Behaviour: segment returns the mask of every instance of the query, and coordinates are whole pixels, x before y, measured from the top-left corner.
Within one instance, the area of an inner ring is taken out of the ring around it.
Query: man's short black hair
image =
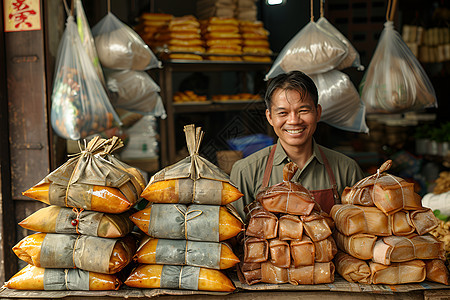
[[[269,80],[267,86],[264,99],[265,100],[266,108],[270,110],[272,97],[274,92],[278,89],[289,90],[295,90],[299,91],[302,99],[309,95],[317,107],[318,103],[318,91],[316,86],[313,80],[309,76],[304,73],[300,71],[295,70],[288,73],[284,73],[277,76]]]

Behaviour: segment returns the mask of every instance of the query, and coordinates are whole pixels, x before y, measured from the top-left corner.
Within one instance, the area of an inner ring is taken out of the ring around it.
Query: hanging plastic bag
[[[143,114],[150,114],[159,117],[165,113],[165,111],[155,110],[159,101],[162,101],[160,95],[159,97],[160,88],[145,71],[123,70],[121,71],[112,71],[106,73],[108,89],[114,93],[115,97],[112,97],[112,103],[114,107],[122,108],[126,110]]]
[[[120,125],[120,120],[110,102],[107,94],[97,74],[91,61],[82,45],[73,16],[71,15],[67,18],[66,28],[59,46],[56,65],[55,76],[53,84],[51,115],[51,123],[53,128],[58,135],[67,139],[77,140],[93,134],[101,132],[112,127],[115,120]]]
[[[317,87],[319,94],[319,99],[318,103],[322,106],[322,113],[320,121],[324,122],[339,129],[355,132],[362,132],[367,133],[369,130],[365,121],[365,106],[361,101],[358,92],[348,76],[346,74],[336,70],[333,70],[322,74],[310,75]]]
[[[364,66],[361,65],[360,60],[360,55],[347,38],[336,28],[324,17],[322,16],[316,22],[318,26],[319,26],[331,34],[335,36],[343,43],[348,47],[348,51],[341,63],[336,67],[339,71],[340,70],[350,67],[356,67],[360,71],[364,71]]]
[[[109,11],[108,14],[95,25],[92,30],[101,64],[105,67],[113,69],[118,69],[145,70],[162,66],[160,62],[139,35]]]
[[[336,37],[326,31],[312,20],[292,38],[281,51],[271,68],[266,76],[266,80],[274,77],[280,74],[289,72],[295,70],[300,70],[307,74],[315,74],[329,71],[337,67],[345,57],[348,50],[347,46]]]
[[[419,110],[430,107],[437,107],[436,95],[433,87],[427,75],[417,59],[406,44],[402,39],[400,34],[394,29],[393,18],[393,9],[391,9],[390,17],[387,18],[376,49],[368,68],[365,74],[360,85],[361,97],[367,108],[367,113],[398,113]]]
[[[76,15],[78,31],[82,44],[96,71],[102,84],[105,86],[105,80],[103,72],[98,56],[91,30],[85,14],[85,12],[81,0],[76,0]]]

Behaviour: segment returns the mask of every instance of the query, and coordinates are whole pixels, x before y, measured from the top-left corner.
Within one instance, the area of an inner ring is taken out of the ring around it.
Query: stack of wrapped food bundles
[[[196,15],[201,19],[206,19],[211,17],[232,18],[234,17],[236,6],[236,0],[196,0]]]
[[[255,201],[246,207],[248,223],[245,233],[244,246],[244,258],[240,265],[240,272],[243,276],[243,281],[248,284],[254,284],[260,282],[273,284],[290,283],[294,285],[303,284],[315,284],[330,283],[334,281],[334,265],[332,260],[338,250],[332,235],[333,222],[314,200],[307,189],[291,180],[298,168],[294,162],[287,164],[283,170],[283,182],[265,189],[258,194]]]
[[[155,41],[157,45],[167,47],[170,52],[166,57],[168,59],[177,59],[200,60],[204,59],[199,55],[205,52],[201,38],[199,21],[193,15],[185,15],[187,16],[173,18],[155,34]]]
[[[156,47],[159,47],[155,39],[155,34],[160,31],[163,27],[167,26],[167,24],[174,16],[170,14],[162,13],[155,13],[143,12],[139,18],[139,23],[134,29],[140,36],[146,44],[150,46],[153,51],[156,51]]]
[[[272,52],[269,47],[268,37],[269,33],[264,27],[262,21],[240,21],[239,24],[240,31],[242,38],[243,49],[242,50],[244,55],[243,58],[244,61],[271,62],[271,58]]]
[[[206,48],[206,54],[211,54],[208,58],[208,60],[212,60],[241,61],[242,48],[241,43],[242,45],[241,35],[239,31],[239,20],[232,18],[226,18],[212,17],[202,21],[202,36],[205,42]]]
[[[257,19],[257,14],[258,10],[256,4],[256,0],[237,0],[236,2],[236,6],[235,17],[240,20],[251,21],[256,21]]]
[[[7,288],[30,290],[85,290],[118,289],[121,284],[117,274],[131,262],[136,249],[136,240],[130,233],[134,225],[129,219],[132,207],[138,200],[141,192],[145,186],[144,179],[138,170],[125,164],[113,157],[110,153],[123,145],[117,137],[107,140],[95,137],[79,155],[70,159],[64,164],[48,175],[39,183],[22,194],[50,205],[37,211],[19,223],[23,228],[39,232],[27,236],[14,246],[13,250],[18,257],[29,264],[10,279],[6,284]]]
[[[232,282],[221,270],[229,268],[237,264],[239,260],[225,241],[237,235],[243,228],[243,224],[237,214],[228,204],[239,199],[242,195],[229,181],[228,175],[199,155],[199,148],[203,135],[200,127],[196,129],[194,125],[187,125],[184,130],[190,156],[160,171],[153,176],[141,196],[150,202],[148,207],[132,215],[131,219],[149,238],[142,241],[135,256],[139,265],[124,283],[130,287],[151,288],[161,288],[218,291],[229,292],[235,289]]]
[[[444,263],[444,254],[443,243],[428,233],[439,225],[431,209],[422,208],[420,196],[414,192],[413,184],[385,172],[390,168],[392,161],[388,160],[378,170],[376,174],[366,177],[351,187],[346,187],[342,195],[342,204],[333,206],[330,214],[335,223],[336,229],[334,236],[338,247],[341,252],[336,255],[336,271],[348,281],[355,282],[377,284],[396,284],[420,282],[426,279],[432,281],[448,284],[448,271]]]

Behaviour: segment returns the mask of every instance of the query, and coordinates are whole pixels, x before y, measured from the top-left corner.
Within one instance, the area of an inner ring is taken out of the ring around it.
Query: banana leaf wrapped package
[[[310,266],[306,266],[292,267],[288,269],[289,281],[292,285],[305,284],[321,284],[330,283],[334,282],[334,277],[335,267],[332,261],[324,263],[316,263]]]
[[[199,241],[220,242],[233,237],[243,230],[243,224],[239,217],[238,213],[234,211],[232,206],[201,205],[193,204],[189,205],[177,204],[157,204],[153,203],[146,208],[133,214],[130,217],[133,223],[146,234],[154,238],[171,239],[183,239],[195,241]]]
[[[29,264],[39,267],[46,268],[76,268],[99,273],[112,274],[119,272],[132,261],[132,257],[136,249],[136,240],[131,236],[119,239],[103,238],[84,235],[68,234],[36,233],[24,238],[16,244],[13,248],[14,253],[22,260]]]
[[[22,194],[26,196],[50,205],[54,205],[64,207],[72,207],[107,213],[121,213],[128,210],[137,203],[140,198],[139,196],[142,190],[142,181],[136,175],[137,170],[130,168],[127,169],[124,164],[117,165],[104,158],[107,154],[104,149],[111,141],[95,136],[88,144],[85,150],[84,150],[76,156],[71,158],[65,163],[49,174],[40,182]]]
[[[228,269],[239,263],[239,260],[233,252],[231,248],[228,244],[224,243],[205,242],[180,240],[158,239],[154,239],[148,236],[143,238],[134,258],[138,263],[149,264],[187,265],[217,269]]]
[[[334,260],[336,268],[337,273],[342,276],[346,281],[357,283],[364,283],[368,284],[370,280],[371,275],[371,271],[368,264],[365,260],[359,259],[353,256],[341,251],[339,251],[336,255]]]
[[[333,235],[338,248],[354,257],[358,259],[365,260],[372,259],[374,246],[377,241],[377,236],[369,234],[361,233],[355,234],[348,236],[343,234],[336,230]]]
[[[277,217],[273,213],[269,212],[263,208],[261,204],[257,201],[253,201],[253,202],[246,206],[245,208],[248,221],[248,224],[246,228],[246,235],[265,239],[271,239],[276,237],[279,230],[279,221]],[[287,226],[283,226],[284,229]]]
[[[134,212],[132,209],[120,214],[107,214],[99,212],[83,210],[84,209],[68,208],[51,205],[38,210],[30,215],[19,223],[20,227],[38,232],[51,233],[81,234],[109,238],[116,238],[123,237],[132,231],[134,225],[128,217]]]
[[[370,282],[372,284],[390,284],[388,285],[411,283],[424,281],[426,277],[426,268],[425,263],[421,260],[414,260],[400,263],[394,263],[390,265],[385,265],[373,262],[369,262],[369,266],[371,271],[371,275]]]
[[[428,260],[424,261],[426,265],[426,278],[427,280],[449,285],[450,278],[449,275],[449,271],[443,260],[437,259],[433,259],[435,260]]]
[[[341,198],[342,204],[353,204],[365,206],[375,206],[388,215],[392,214],[403,209],[408,210],[418,210],[422,209],[421,196],[414,192],[414,183],[408,182],[400,177],[394,176],[385,172],[392,166],[392,160],[388,160],[378,169],[376,174],[364,178],[358,182],[352,187],[346,187],[343,192]]]
[[[200,127],[195,128],[193,124],[184,127],[186,137],[187,147],[190,155],[182,160],[172,165],[167,167],[153,175],[141,196],[147,200],[154,203],[172,203],[191,204],[189,203],[212,205],[226,205],[239,199],[243,194],[230,182],[229,175],[207,160],[199,155],[199,149],[204,133]]]
[[[91,272],[78,269],[51,269],[38,267],[31,265],[27,265],[18,272],[5,283],[5,287],[12,289],[23,290],[44,290],[48,291],[53,290],[79,290],[77,291],[86,290],[94,291],[107,290],[118,290],[122,283],[117,277],[116,275]]]
[[[256,200],[260,202],[265,209],[270,212],[305,216],[309,216],[316,206],[317,209],[318,205],[314,200],[309,191],[301,185],[291,181],[299,166],[292,162],[285,165],[283,169],[283,182],[266,188],[259,192],[256,197]]]
[[[233,292],[235,288],[231,280],[223,273],[219,270],[190,266],[159,265],[155,264],[141,264],[133,271],[124,283],[129,287],[142,288],[155,288],[180,289],[210,291]]]

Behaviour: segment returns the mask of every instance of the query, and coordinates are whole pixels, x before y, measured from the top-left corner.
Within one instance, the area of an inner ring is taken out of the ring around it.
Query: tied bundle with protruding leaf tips
[[[242,196],[239,190],[231,184],[228,175],[215,165],[199,155],[199,149],[204,133],[193,125],[184,126],[189,156],[155,174],[141,195],[150,202],[147,207],[131,215],[130,219],[148,238],[143,240],[134,259],[140,264],[132,272],[124,283],[130,287],[151,288],[165,288],[227,292],[232,292],[235,288],[232,282],[222,270],[231,268],[241,261],[234,253],[227,240],[234,238],[243,230],[243,223],[235,209],[229,204]]]
[[[184,129],[186,136],[187,145],[190,156],[160,171],[153,176],[141,196],[151,202],[158,203],[181,203],[186,204],[193,203],[197,204],[226,205],[239,199],[243,194],[234,186],[230,183],[229,176],[219,168],[204,158],[199,155],[199,148],[204,135],[199,126],[195,130],[195,125],[187,125]]]
[[[49,174],[40,182],[22,194],[26,196],[50,205],[65,207],[70,207],[107,213],[121,213],[127,211],[136,204],[145,182],[139,171],[121,162],[109,155],[113,149],[118,149],[117,139],[107,140],[96,136],[90,141],[85,149]]]

